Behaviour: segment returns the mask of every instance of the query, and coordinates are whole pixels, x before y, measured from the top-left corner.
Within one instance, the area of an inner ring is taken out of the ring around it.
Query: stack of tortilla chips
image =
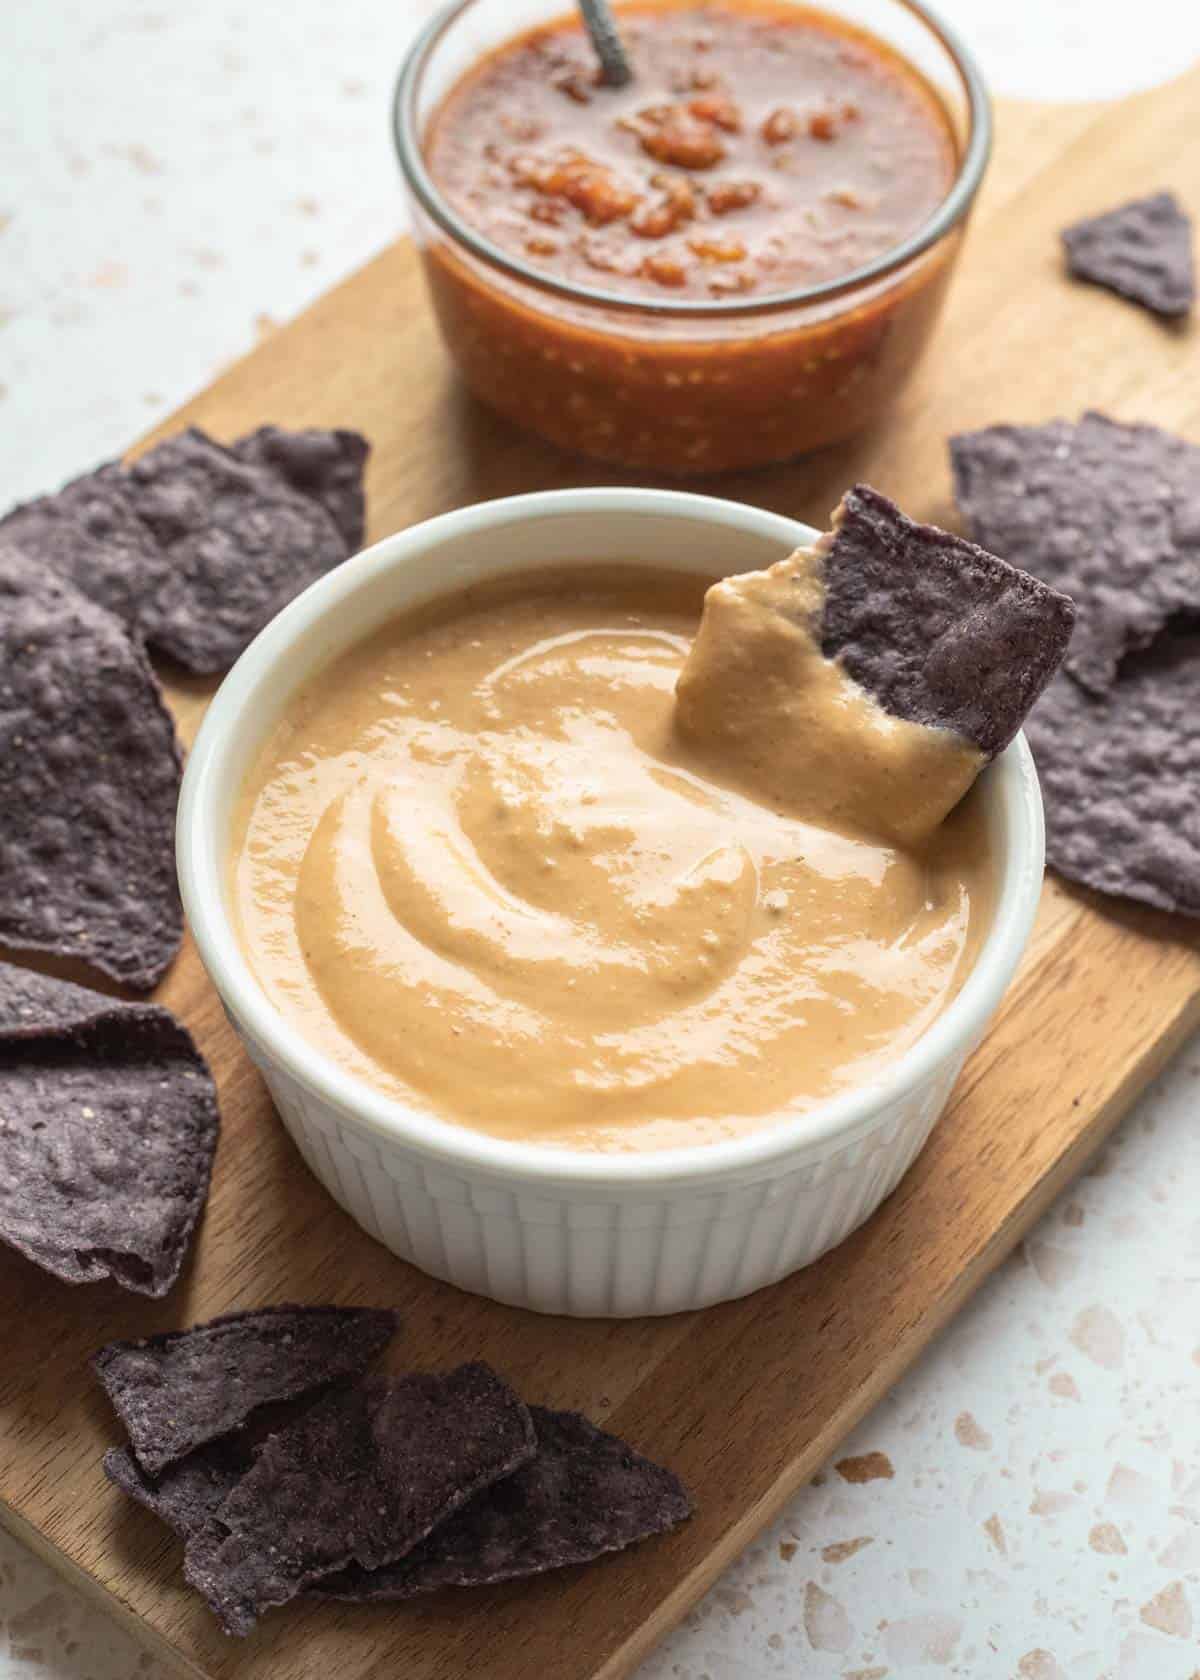
[[[184,1576],[204,1595],[228,1634],[247,1635],[263,1612],[303,1594],[348,1602],[407,1599],[442,1587],[489,1584],[582,1563],[673,1527],[690,1515],[691,1502],[677,1478],[577,1414],[527,1406],[487,1365],[472,1362],[446,1374],[412,1373],[393,1378],[366,1372],[398,1327],[395,1313],[374,1309],[280,1306],[220,1318],[191,1330],[105,1347],[92,1363],[129,1435],[129,1445],[108,1452],[104,1469],[115,1484],[166,1522],[185,1541]]]
[[[953,438],[950,445],[958,500],[980,540],[1073,596],[1079,619],[1064,668],[1033,712],[1025,728],[1035,755],[1046,801],[1048,861],[1058,873],[1102,892],[1193,915],[1200,914],[1200,726],[1196,723],[1200,681],[1200,447],[1151,426],[1121,424],[1091,411],[1075,423],[1058,419],[1038,426],[999,426]]]
[[[128,468],[114,461],[0,519],[0,781],[6,796],[0,848],[0,942],[14,948],[77,958],[133,989],[148,990],[160,979],[178,950],[183,924],[174,870],[173,829],[182,760],[148,649],[199,675],[223,671],[286,602],[361,545],[364,526],[363,471],[368,445],[348,431],[285,432],[266,426],[225,449],[194,428],[159,445]]]

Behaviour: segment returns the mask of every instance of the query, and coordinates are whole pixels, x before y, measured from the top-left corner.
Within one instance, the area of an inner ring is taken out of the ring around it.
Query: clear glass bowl
[[[875,35],[914,65],[938,93],[955,132],[961,162],[949,193],[927,223],[891,251],[833,282],[763,296],[698,302],[635,298],[540,273],[469,226],[442,197],[426,166],[421,142],[432,113],[466,70],[492,48],[529,28],[562,15],[562,0],[457,0],[425,28],[401,69],[394,102],[394,135],[432,300],[445,341],[473,393],[503,415],[566,450],[657,473],[702,475],[789,459],[852,435],[884,410],[917,364],[937,320],[990,152],[991,120],[987,93],[975,62],[951,30],[918,0],[832,0],[821,9]]]

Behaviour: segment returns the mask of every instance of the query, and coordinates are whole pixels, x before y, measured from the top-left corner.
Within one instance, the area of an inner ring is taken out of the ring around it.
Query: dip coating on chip
[[[129,1435],[139,1465],[152,1474],[204,1444],[237,1428],[256,1408],[313,1390],[345,1376],[361,1373],[377,1357],[399,1326],[396,1313],[382,1309],[279,1305],[225,1316],[190,1329],[135,1341],[113,1342],[93,1356],[92,1366]]]
[[[272,469],[243,461],[193,428],[153,448],[133,464],[128,473],[131,502],[150,528],[168,560],[163,585],[142,614],[141,627],[150,645],[196,673],[225,669],[284,604],[347,556],[344,538],[321,503],[298,493]]]
[[[1059,677],[1030,718],[1028,732],[1045,798],[1047,860],[1058,873],[1107,894],[1133,899],[1165,910],[1200,916],[1200,732],[1196,725],[1200,685],[1200,630],[1164,631],[1148,649],[1126,658],[1116,683],[1105,696],[1091,696],[1068,677]]]
[[[1174,614],[1200,611],[1200,447],[1149,425],[1123,425],[1090,411],[1077,424],[1058,419],[1038,426],[1000,425],[950,439],[956,497],[977,539],[1073,597],[1079,616],[1065,666],[1089,690],[1101,694],[1113,684],[1123,654],[1147,645]]]
[[[376,1383],[333,1393],[313,1406],[294,1427],[272,1436],[211,1521],[188,1541],[184,1577],[205,1596],[227,1633],[249,1634],[262,1611],[290,1600],[319,1577],[354,1562],[375,1569],[400,1558],[474,1494],[530,1459],[536,1449],[532,1425],[524,1403],[484,1364],[467,1364],[444,1376],[416,1374],[387,1385]]]
[[[157,1297],[167,1294],[178,1275],[207,1194],[219,1123],[215,1089],[206,1065],[184,1027],[165,1008],[116,1001],[70,984],[0,964],[0,1239],[66,1283],[113,1280],[129,1290]]]
[[[962,538],[910,520],[882,494],[859,484],[834,511],[831,533],[764,570],[732,575],[707,590],[702,618],[676,686],[676,724],[687,743],[716,767],[733,765],[759,798],[812,821],[910,846],[928,842],[969,790],[987,761],[1005,748],[1062,659],[1075,616],[1071,600]]]
[[[398,1563],[371,1572],[355,1567],[319,1581],[312,1590],[320,1596],[354,1603],[403,1599],[442,1588],[484,1585],[579,1564],[673,1528],[692,1514],[692,1501],[677,1477],[577,1413],[529,1407],[537,1441],[537,1457],[477,1495]]]
[[[1068,269],[1073,277],[1105,288],[1167,319],[1187,315],[1194,301],[1195,289],[1191,222],[1172,193],[1164,191],[1134,200],[1068,227],[1060,233]]]
[[[0,943],[80,959],[130,987],[149,990],[177,954],[183,922],[174,864],[174,822],[182,758],[155,673],[117,619],[21,550],[0,548],[0,785],[5,791],[0,836]]]

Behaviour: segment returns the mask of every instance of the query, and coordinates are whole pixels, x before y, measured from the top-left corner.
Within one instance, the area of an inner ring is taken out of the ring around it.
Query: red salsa
[[[899,247],[943,202],[960,166],[956,128],[932,85],[887,45],[832,14],[777,0],[642,0],[617,12],[634,70],[633,84],[619,90],[603,85],[576,14],[504,42],[467,70],[432,114],[422,145],[431,179],[456,216],[529,271],[514,275],[417,207],[416,222],[434,303],[447,344],[474,392],[499,412],[567,449],[657,473],[707,473],[783,460],[849,436],[875,418],[903,385],[932,330],[961,241],[964,215],[925,251],[826,300],[783,304],[779,294],[837,279]],[[621,308],[586,298],[580,287],[617,294]]]
[[[557,278],[636,296],[711,299],[766,295],[833,280],[893,248],[924,223],[943,200],[956,174],[957,148],[945,111],[925,79],[888,47],[828,14],[793,6],[736,3],[653,7],[622,11],[621,27],[635,79],[621,90],[601,85],[592,50],[578,20],[567,18],[509,41],[478,63],[448,95],[425,139],[428,166],[440,190],[461,217],[508,253]]]

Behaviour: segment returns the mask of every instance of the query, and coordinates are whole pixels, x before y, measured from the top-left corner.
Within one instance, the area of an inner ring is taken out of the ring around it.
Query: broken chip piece
[[[130,1445],[110,1449],[103,1458],[103,1468],[108,1479],[129,1497],[146,1507],[185,1541],[204,1527],[249,1468],[270,1435],[293,1426],[316,1401],[335,1386],[347,1386],[361,1373],[356,1371],[347,1376],[337,1375],[292,1397],[256,1406],[245,1421],[226,1434],[208,1441],[152,1474],[141,1467]]]
[[[348,555],[360,550],[365,536],[365,501],[363,474],[370,447],[363,435],[346,429],[310,429],[291,431],[269,424],[237,440],[231,447],[240,460],[273,469],[297,492],[321,503],[342,535]]]
[[[1000,425],[950,439],[956,497],[977,539],[1074,598],[1079,616],[1065,666],[1089,690],[1101,694],[1113,684],[1122,656],[1148,644],[1174,614],[1200,611],[1200,447],[1148,425],[1124,425],[1090,411],[1078,423],[1056,420],[1037,426]]]
[[[110,1449],[103,1458],[103,1469],[109,1480],[130,1498],[146,1507],[184,1540],[203,1529],[253,1462],[253,1453],[247,1438],[240,1433],[211,1443],[170,1464],[157,1476],[148,1475],[139,1465],[129,1446]]]
[[[1105,288],[1165,318],[1178,318],[1190,312],[1195,295],[1191,221],[1170,192],[1164,191],[1125,203],[1118,207],[1065,228],[1060,235],[1071,276]]]
[[[133,463],[127,474],[131,502],[158,542],[168,561],[163,584],[141,614],[140,625],[148,644],[198,674],[227,668],[270,619],[295,595],[346,557],[345,541],[322,504],[297,492],[271,468],[243,461],[193,428],[163,442]]]
[[[184,1577],[205,1596],[227,1633],[248,1634],[264,1610],[291,1600],[318,1578],[353,1563],[376,1569],[401,1557],[482,1488],[516,1469],[534,1455],[535,1441],[528,1411],[513,1391],[484,1364],[468,1364],[444,1376],[418,1375],[336,1391],[317,1403],[291,1428],[272,1435],[210,1522],[187,1541]]]
[[[0,1239],[49,1272],[72,1284],[112,1279],[127,1289],[158,1298],[175,1283],[206,1197],[219,1124],[215,1090],[208,1069],[184,1027],[164,1008],[118,1001],[59,980],[0,964]]]
[[[1200,690],[1200,629],[1165,630],[1150,647],[1124,660],[1116,683],[1105,696],[1090,695],[1066,675],[1051,686],[1029,721],[1028,732],[1045,798],[1047,861],[1057,873],[1107,894],[1133,899],[1167,910],[1200,916],[1200,735],[1194,723]]]
[[[531,1406],[538,1456],[478,1494],[397,1563],[371,1571],[355,1566],[318,1581],[311,1590],[317,1595],[352,1603],[403,1599],[443,1588],[485,1585],[579,1564],[674,1528],[691,1514],[692,1502],[677,1477],[580,1415]]]
[[[382,1309],[279,1305],[224,1316],[190,1329],[106,1346],[93,1357],[92,1367],[127,1430],[140,1467],[153,1474],[207,1442],[235,1431],[256,1408],[310,1391],[368,1368],[394,1334],[399,1322],[394,1311]]]
[[[153,986],[172,962],[182,937],[182,911],[175,874],[173,831],[182,762],[173,724],[154,673],[119,621],[23,551],[0,548],[0,783],[4,790],[4,822],[0,840],[0,941],[12,947],[81,959],[120,982],[142,990]]]

